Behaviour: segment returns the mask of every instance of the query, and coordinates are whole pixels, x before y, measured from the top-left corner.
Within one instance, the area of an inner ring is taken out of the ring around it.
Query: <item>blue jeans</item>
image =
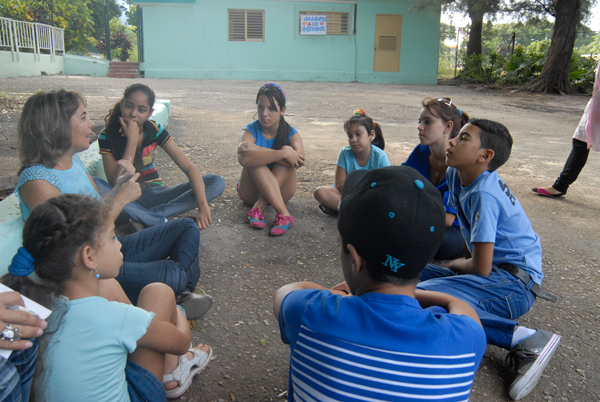
[[[15,402],[28,401],[30,393],[32,380],[37,359],[38,345],[38,339],[31,339],[33,346],[27,349],[17,351],[13,351],[8,360],[0,357],[0,401]]]
[[[119,239],[122,244],[123,264],[117,277],[118,281],[131,301],[136,304],[140,292],[146,285],[156,282],[165,283],[174,290],[176,297],[185,291],[194,291],[200,276],[200,270],[198,257],[199,249],[200,233],[197,225],[192,219],[182,218],[161,224],[132,234]]]
[[[117,220],[117,224],[124,223],[130,219],[144,224],[148,227],[157,225],[163,223],[166,218],[197,208],[197,204],[195,196],[189,182],[185,182],[174,186],[155,186],[142,189],[142,195],[138,200],[127,205]],[[225,186],[224,179],[218,175],[203,175],[206,197],[209,202],[223,193]],[[97,178],[93,178],[102,198],[112,190],[112,187],[104,180]]]
[[[533,305],[535,298],[529,287],[533,285],[533,281],[526,286],[521,280],[494,265],[490,274],[486,277],[475,275],[459,275],[450,269],[430,264],[424,268],[421,277],[421,282],[417,285],[418,289],[430,290],[446,293],[456,297],[466,302],[475,309],[485,330],[488,344],[495,345],[507,349],[511,349],[512,338],[515,327],[518,323],[514,320],[527,312]]]
[[[151,372],[128,359],[125,370],[129,396],[131,402],[163,402],[167,400],[165,390],[162,384]]]
[[[464,257],[463,237],[459,226],[454,226],[446,227],[444,236],[442,242],[435,255],[433,259],[442,260],[452,260]]]

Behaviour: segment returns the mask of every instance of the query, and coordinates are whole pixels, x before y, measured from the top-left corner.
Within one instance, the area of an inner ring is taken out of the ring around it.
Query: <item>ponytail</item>
[[[380,124],[374,122],[369,116],[368,117],[363,109],[356,109],[353,116],[344,123],[344,131],[347,132],[349,131],[351,125],[356,124],[363,126],[367,131],[369,135],[373,130],[375,133],[375,137],[371,143],[376,146],[383,150],[384,150],[385,146],[385,142],[381,128]]]
[[[378,147],[382,150],[384,150],[385,146],[385,140],[384,140],[380,124],[376,123],[378,122],[373,122],[374,129],[375,133],[375,138],[372,142],[372,144]]]
[[[269,100],[271,108],[277,110],[277,104],[279,107],[279,111],[286,107],[286,96],[284,91],[279,85],[272,83],[267,83],[260,88],[256,97],[256,104],[258,105],[259,100],[262,95],[266,96]],[[289,135],[292,130],[291,126],[287,122],[281,113],[277,134],[273,143],[272,150],[279,150],[288,143]]]

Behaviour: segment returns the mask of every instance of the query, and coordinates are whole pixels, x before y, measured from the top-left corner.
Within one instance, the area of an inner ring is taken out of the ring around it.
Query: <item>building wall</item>
[[[439,39],[440,10],[411,11],[417,1],[399,0],[357,0],[356,36],[353,32],[355,7],[353,3],[316,1],[233,0],[220,1],[198,0],[175,4],[173,0],[155,0],[169,3],[142,4],[144,31],[144,62],[141,67],[146,77],[170,78],[238,79],[316,81],[435,84],[437,80],[437,66]],[[373,66],[376,14],[402,14],[403,18],[399,72],[373,72]],[[299,35],[299,11],[338,11],[350,13],[349,36],[321,35]],[[265,25],[264,42],[228,42],[227,9],[263,9]]]
[[[82,75],[106,77],[110,68],[110,62],[106,60],[102,60],[89,57],[67,54],[65,57],[65,74],[70,75]]]
[[[32,76],[41,75],[43,72],[50,75],[61,74],[65,71],[65,63],[64,56],[53,56],[45,54],[24,53],[24,52],[15,53],[8,51],[0,51],[0,78],[14,77],[19,76]]]

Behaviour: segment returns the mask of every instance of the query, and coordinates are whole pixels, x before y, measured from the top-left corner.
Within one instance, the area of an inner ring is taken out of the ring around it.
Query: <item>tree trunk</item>
[[[482,55],[482,36],[483,20],[484,12],[480,10],[473,10],[470,7],[469,12],[469,16],[471,20],[471,27],[469,37],[469,41],[467,47],[467,56],[478,55]],[[478,6],[473,8],[479,8]]]
[[[577,28],[582,16],[582,0],[556,0],[555,6],[556,14],[555,25],[547,57],[539,77],[524,86],[522,89],[532,91],[542,91],[546,93],[550,93],[569,94],[574,92],[569,80],[569,73],[571,58],[577,33]]]

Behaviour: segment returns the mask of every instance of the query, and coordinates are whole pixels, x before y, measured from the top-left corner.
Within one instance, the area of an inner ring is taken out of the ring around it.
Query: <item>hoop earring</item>
[[[90,275],[93,272],[95,272],[95,277],[98,278],[100,277],[99,272],[98,274],[97,269],[91,269],[90,271]],[[97,268],[97,264],[95,264],[95,268]]]

